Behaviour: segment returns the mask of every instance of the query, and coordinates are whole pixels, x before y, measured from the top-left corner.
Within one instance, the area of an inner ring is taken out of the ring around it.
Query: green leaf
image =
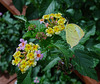
[[[12,0],[15,7],[22,13],[23,9],[24,4],[25,6],[25,1],[27,0]]]
[[[42,2],[40,6],[40,9],[41,15],[52,13],[54,12],[56,5],[57,7],[57,2],[53,0],[47,0],[49,1],[45,0],[42,0]]]
[[[4,21],[8,22],[6,23],[14,24],[14,22],[12,18],[10,18],[10,16],[9,12],[6,12],[3,16]]]
[[[33,71],[32,75],[35,77],[36,77],[40,70],[40,66],[41,68],[40,64],[39,66],[34,67],[32,71]]]
[[[26,10],[26,15],[24,16],[26,16],[28,20],[37,19],[39,18],[39,9],[38,8],[33,5],[35,4],[30,3],[32,4],[29,4],[27,9]]]
[[[52,0],[52,1],[45,10],[45,13],[43,14],[47,14],[54,13],[56,8],[58,5],[57,1]],[[45,5],[42,7],[43,8]],[[41,8],[41,10],[42,10],[42,9]]]
[[[94,78],[92,79],[98,80],[97,77],[96,71],[95,70],[93,66],[94,66],[93,59],[92,57],[88,55],[88,52],[83,51],[79,50],[75,50],[75,56],[73,64],[76,65],[75,68],[79,73],[85,76],[89,76],[90,78]]]
[[[23,74],[19,71],[18,70],[17,79],[17,84],[31,84],[31,69],[33,68],[30,68],[28,72],[27,70],[27,72]]]
[[[94,44],[94,48],[98,49],[100,52],[100,44],[96,44],[95,46]]]
[[[91,49],[92,51],[96,53],[100,61],[100,44],[98,44],[94,45]]]
[[[19,15],[21,16],[14,15],[15,17],[16,18],[21,20],[25,22],[27,21],[26,17],[23,15]]]
[[[53,66],[57,64],[59,60],[62,60],[58,57],[54,59],[42,70],[45,71],[52,68],[53,67],[55,67]]]
[[[100,44],[96,44],[96,45],[91,46],[93,47],[88,48],[89,53],[92,57],[100,60]]]
[[[66,32],[64,31],[60,31],[62,32],[58,35],[62,37],[61,38],[65,41],[66,41]]]
[[[0,54],[4,52],[5,48],[1,43],[0,46]]]
[[[67,42],[66,44],[64,41],[59,40],[53,44],[55,46],[65,55],[68,60],[70,56],[71,57],[73,54],[73,52],[69,49],[68,48]]]
[[[95,25],[91,28],[92,29],[88,31],[85,35],[80,41],[81,44],[84,44],[90,37],[91,36],[95,35],[96,30],[96,26]]]
[[[26,32],[23,36],[23,38],[28,38],[26,37],[30,38],[34,38],[36,35],[37,34],[31,31]]]

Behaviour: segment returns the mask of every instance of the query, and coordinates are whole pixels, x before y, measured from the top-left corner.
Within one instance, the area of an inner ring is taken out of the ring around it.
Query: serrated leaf
[[[51,3],[55,1],[54,0],[50,0],[46,1],[48,0],[43,0],[40,6],[41,10],[40,8],[41,14],[41,15],[45,14],[49,12],[50,13],[52,11],[54,11],[54,4],[56,3]],[[50,8],[50,9],[49,10],[49,8]],[[51,10],[51,11],[50,12],[50,10]]]
[[[52,2],[50,3],[46,9],[44,14],[48,14],[53,13],[58,5],[57,1],[52,0]],[[42,6],[42,8],[43,8],[43,7]]]
[[[53,66],[57,64],[59,60],[62,60],[58,57],[54,59],[42,70],[45,71],[52,68]]]
[[[100,61],[100,44],[98,44],[94,45],[91,49],[92,51],[96,53]]]
[[[68,50],[68,45],[65,45],[67,44],[63,41],[59,40],[52,45],[54,45],[65,55],[68,60],[70,56],[71,57],[73,54],[73,53],[69,48]]]
[[[21,16],[14,15],[14,17],[21,20],[25,22],[27,21],[26,17],[23,15],[19,15]]]
[[[89,30],[81,40],[80,43],[83,44],[87,41],[90,37],[91,36],[95,35],[96,29],[96,27],[94,26],[90,29],[92,30]]]
[[[91,56],[89,56],[87,52],[79,50],[75,50],[75,54],[74,63],[72,64],[76,65],[75,68],[78,72],[85,76],[89,76],[90,78],[94,78],[92,79],[98,80],[97,77],[96,71],[95,70],[93,66],[94,66],[93,59]]]

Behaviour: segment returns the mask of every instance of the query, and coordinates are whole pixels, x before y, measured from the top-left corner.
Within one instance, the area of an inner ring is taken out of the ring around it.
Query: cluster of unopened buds
[[[45,40],[47,37],[45,33],[44,35],[44,32],[39,32],[36,34],[36,38],[40,40],[44,40],[43,39]]]
[[[37,50],[40,48],[38,44],[33,44],[32,42],[28,43],[26,43],[28,42],[23,40],[25,39],[20,39],[20,42],[22,43],[20,43],[18,48],[16,48],[16,52],[13,54],[14,60],[12,60],[12,64],[18,66],[21,72],[23,73],[27,72],[25,71],[28,70],[29,67],[34,66],[32,67],[36,66],[38,60],[40,59],[40,61],[43,57],[43,53],[42,55],[40,50]]]
[[[43,22],[47,28],[45,31],[46,31],[46,35],[51,37],[53,34],[58,34],[63,30],[65,29],[64,23],[65,25],[66,20],[67,19],[63,18],[61,13],[57,13],[55,14],[51,13],[53,14],[44,15],[42,19],[40,19],[40,23],[42,24]]]
[[[28,31],[33,30],[36,28],[36,25],[30,24],[28,27]]]

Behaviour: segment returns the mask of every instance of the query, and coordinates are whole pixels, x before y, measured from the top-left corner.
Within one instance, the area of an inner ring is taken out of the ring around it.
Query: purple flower
[[[64,62],[60,60],[59,63],[61,63],[63,66]]]
[[[0,12],[0,17],[2,14],[2,12]]]
[[[41,19],[39,20],[40,22],[41,25],[44,21],[44,19]]]
[[[34,81],[34,83],[39,83],[38,77],[36,77]]]
[[[22,43],[19,44],[20,50],[24,50],[25,46],[27,43],[27,41],[23,41],[25,40],[21,38],[20,41]]]
[[[41,60],[43,57],[43,53],[42,55],[40,50],[34,52],[38,54],[37,55],[36,59],[38,62],[39,58]]]

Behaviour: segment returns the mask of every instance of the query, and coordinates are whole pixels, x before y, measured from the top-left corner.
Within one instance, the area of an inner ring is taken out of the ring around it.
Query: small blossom
[[[45,26],[48,27],[49,25],[49,23],[46,23]]]
[[[2,14],[2,12],[0,12],[0,17]]]
[[[50,15],[45,15],[44,14],[43,19],[49,19],[50,17]]]
[[[64,62],[63,61],[59,61],[59,64],[60,62],[63,66],[64,64]]]
[[[50,14],[51,17],[55,17],[55,14],[51,13],[53,14]]]
[[[20,50],[24,50],[25,46],[27,43],[28,42],[23,40],[25,39],[20,39],[20,42],[22,43],[19,44]]]
[[[48,36],[52,36],[54,34],[54,30],[53,29],[49,27],[50,28],[46,29],[46,35]]]
[[[40,22],[41,25],[44,21],[44,19],[41,19],[39,20]]]
[[[59,34],[60,33],[60,29],[59,26],[55,26],[53,27],[55,34]]]
[[[37,53],[37,58],[36,56],[37,62],[40,58],[40,61],[43,57],[43,53],[42,55],[40,50],[34,52]]]
[[[63,17],[61,15],[63,14],[59,13],[54,15],[56,16],[54,17],[58,18]]]
[[[34,83],[39,83],[38,77],[36,77],[34,81]]]

